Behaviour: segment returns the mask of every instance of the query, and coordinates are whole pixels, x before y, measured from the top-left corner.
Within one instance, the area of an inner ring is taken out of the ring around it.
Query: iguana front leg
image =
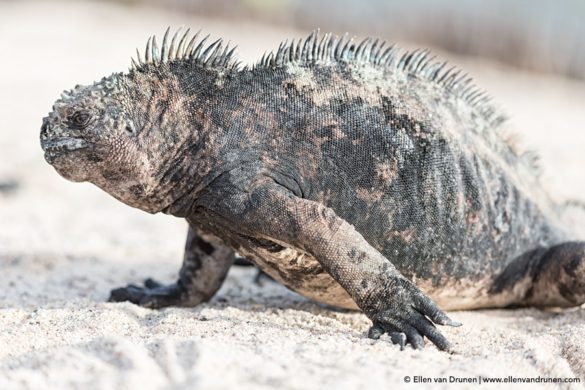
[[[163,285],[151,279],[146,280],[143,287],[132,285],[112,290],[109,300],[114,302],[129,301],[142,306],[152,308],[160,308],[170,306],[184,306],[191,307],[211,299],[221,286],[235,258],[234,251],[225,246],[215,237],[198,233],[191,226],[188,232],[183,263],[177,282],[169,285]]]
[[[403,347],[407,341],[415,348],[422,348],[424,344],[423,335],[443,350],[449,350],[452,346],[433,324],[456,326],[461,325],[452,320],[410,281],[403,276],[388,259],[370,245],[354,227],[336,215],[333,210],[315,202],[297,197],[284,188],[274,184],[263,184],[250,191],[223,197],[216,212],[224,215],[227,220],[238,221],[238,230],[247,235],[273,241],[311,254],[332,277],[344,288],[373,323],[368,336],[375,338],[386,332]]]

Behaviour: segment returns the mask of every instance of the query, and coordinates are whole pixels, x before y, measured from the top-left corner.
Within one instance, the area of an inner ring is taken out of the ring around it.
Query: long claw
[[[433,302],[427,297],[423,295],[421,295],[418,300],[418,304],[414,305],[414,308],[418,310],[421,314],[425,315],[431,319],[435,323],[439,325],[445,325],[455,327],[461,326],[463,324],[459,322],[451,319]]]
[[[406,331],[405,332],[408,342],[409,340],[414,349],[424,349],[424,339],[416,329],[407,327]]]
[[[449,319],[449,322],[445,323],[445,325],[453,327],[459,327],[463,325],[461,322]]]
[[[397,344],[400,345],[400,350],[403,351],[406,345],[407,340],[407,336],[404,333],[400,332],[391,332],[389,335],[393,344]]]

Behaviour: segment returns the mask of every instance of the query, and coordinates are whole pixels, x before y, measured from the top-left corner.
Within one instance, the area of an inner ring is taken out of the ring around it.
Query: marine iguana
[[[143,58],[140,53],[127,73],[115,73],[91,85],[64,92],[42,124],[40,137],[46,160],[67,180],[92,182],[122,202],[150,213],[162,212],[187,219],[189,227],[183,264],[177,283],[162,285],[150,279],[141,287],[132,285],[111,291],[110,301],[130,301],[146,307],[193,306],[210,299],[221,285],[237,251],[282,284],[311,299],[341,308],[361,309],[373,322],[367,336],[374,338],[388,332],[393,342],[422,349],[425,336],[443,351],[453,348],[435,325],[459,326],[443,310],[531,305],[538,306],[575,306],[585,302],[585,243],[574,240],[560,216],[561,206],[552,201],[540,183],[533,159],[512,141],[506,120],[466,75],[420,50],[405,52],[378,39],[353,40],[346,36],[312,34],[304,39],[284,43],[253,66],[242,67],[233,58],[234,50],[220,40],[208,45],[187,31],[170,37],[167,29],[160,50],[155,37],[149,38]]]

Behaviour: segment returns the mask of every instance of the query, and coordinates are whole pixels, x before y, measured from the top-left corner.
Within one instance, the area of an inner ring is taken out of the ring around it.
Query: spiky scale
[[[168,60],[174,60],[176,56],[176,42],[179,32],[180,34],[181,28],[180,28],[176,30],[172,37],[169,49],[168,58]]]
[[[235,51],[237,47],[235,46],[234,46],[226,53],[225,58],[224,66],[227,66],[231,60]],[[226,49],[227,51],[227,46]]]
[[[290,45],[286,48],[288,53],[287,54],[287,61],[289,62],[293,62],[295,57],[295,47],[296,47],[294,38],[293,40],[292,38]]]
[[[363,61],[364,60],[363,56],[363,52],[365,48],[369,46],[371,42],[369,38],[366,38],[359,43],[354,51],[355,55],[354,54],[355,58],[359,61]]]
[[[447,64],[447,63],[445,60],[444,62],[437,66],[437,68],[435,69],[430,77],[430,80],[435,81],[436,81],[438,77],[441,73],[442,69],[444,69]]]
[[[425,74],[430,70],[432,70],[432,67],[436,58],[436,56],[432,55],[434,56],[427,56],[427,57],[423,63],[418,71]]]
[[[139,51],[137,47],[136,49],[137,59],[139,65],[142,65],[144,62],[141,57],[140,51]]]
[[[170,27],[167,27],[163,38],[161,50],[160,60],[162,63],[167,62],[168,58],[169,51],[168,42],[168,38],[170,31]]]
[[[221,52],[223,43],[221,39],[218,39],[217,41],[213,43],[203,52],[202,56],[204,59],[204,63],[206,64],[213,65],[215,60],[218,56],[218,53]]]
[[[192,38],[187,46],[185,50],[185,57],[191,58],[195,47],[195,45],[200,34],[201,30],[199,30]]]
[[[152,53],[152,58],[154,63],[156,64],[161,62],[160,59],[160,53],[156,39],[156,36],[153,36],[152,39],[152,47],[151,45]]]
[[[190,31],[190,27],[189,29],[188,27],[182,36],[177,47],[177,49],[175,57],[177,59],[183,59],[185,54],[185,44],[189,35]]]
[[[372,43],[369,52],[368,61],[373,62],[371,63],[376,63],[376,62],[380,47],[380,41],[379,39],[375,39]]]
[[[312,49],[312,42],[317,32],[313,31],[306,40],[303,41],[303,45],[301,53],[301,57],[308,60],[309,62],[311,59],[309,52],[310,53]]]
[[[152,42],[151,44],[152,37],[149,37],[147,41],[145,52],[145,63],[150,63],[153,61],[152,54],[152,47],[151,49]]]
[[[429,56],[429,52],[428,50],[424,50],[421,55],[417,62],[417,63],[413,71],[416,73],[419,72],[423,72],[424,69],[427,64],[428,66],[428,64],[430,60]]]
[[[200,58],[202,57],[204,61],[204,55],[200,55],[202,50],[203,50],[206,41],[209,39],[210,35],[209,34],[203,38],[192,51],[189,58],[194,59]]]
[[[301,57],[302,49],[304,40],[300,39],[299,39],[296,46],[294,56],[294,61],[298,61]]]
[[[285,48],[286,48],[288,44],[288,39],[287,41],[281,42],[277,50],[276,59],[276,63],[277,65],[281,65],[284,64],[284,58],[286,54],[286,52]]]
[[[330,35],[329,33],[324,34],[318,44],[316,52],[316,59],[319,59],[324,57],[325,49],[327,45]]]
[[[205,60],[203,61],[207,60],[207,59],[210,54],[215,52],[218,46],[221,47],[222,43],[222,38],[218,39],[212,43],[202,52],[201,57]]]
[[[338,60],[341,59],[341,54],[342,54],[345,43],[348,39],[348,35],[346,32],[342,37],[338,39],[336,45],[335,43],[334,58]]]

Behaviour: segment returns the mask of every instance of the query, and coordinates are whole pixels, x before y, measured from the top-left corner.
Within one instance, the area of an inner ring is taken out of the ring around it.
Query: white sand
[[[32,5],[0,2],[0,179],[14,178],[22,183],[18,192],[0,198],[0,389],[117,389],[200,388],[204,389],[261,388],[385,388],[422,386],[402,382],[405,376],[445,377],[510,376],[578,377],[585,381],[585,310],[578,309],[555,313],[530,309],[454,312],[450,315],[465,324],[460,328],[443,330],[459,351],[453,356],[428,346],[425,351],[400,350],[385,337],[376,343],[365,337],[369,322],[362,314],[329,311],[271,282],[261,287],[253,284],[254,270],[234,268],[224,286],[212,302],[193,309],[147,310],[127,303],[105,304],[109,289],[152,276],[164,281],[173,280],[179,267],[186,226],[184,222],[164,215],[151,216],[123,205],[88,184],[72,184],[61,178],[44,162],[38,140],[40,122],[61,90],[127,67],[135,46],[142,46],[149,34],[162,32],[167,25],[189,25],[237,42],[243,62],[251,62],[282,39],[304,34],[271,27],[184,17],[152,9],[126,9],[111,5],[49,4]],[[524,73],[480,62],[454,59],[477,78],[514,117],[514,123],[526,141],[542,154],[546,182],[554,196],[584,198],[585,84]],[[557,386],[517,385],[512,388],[553,388]]]

